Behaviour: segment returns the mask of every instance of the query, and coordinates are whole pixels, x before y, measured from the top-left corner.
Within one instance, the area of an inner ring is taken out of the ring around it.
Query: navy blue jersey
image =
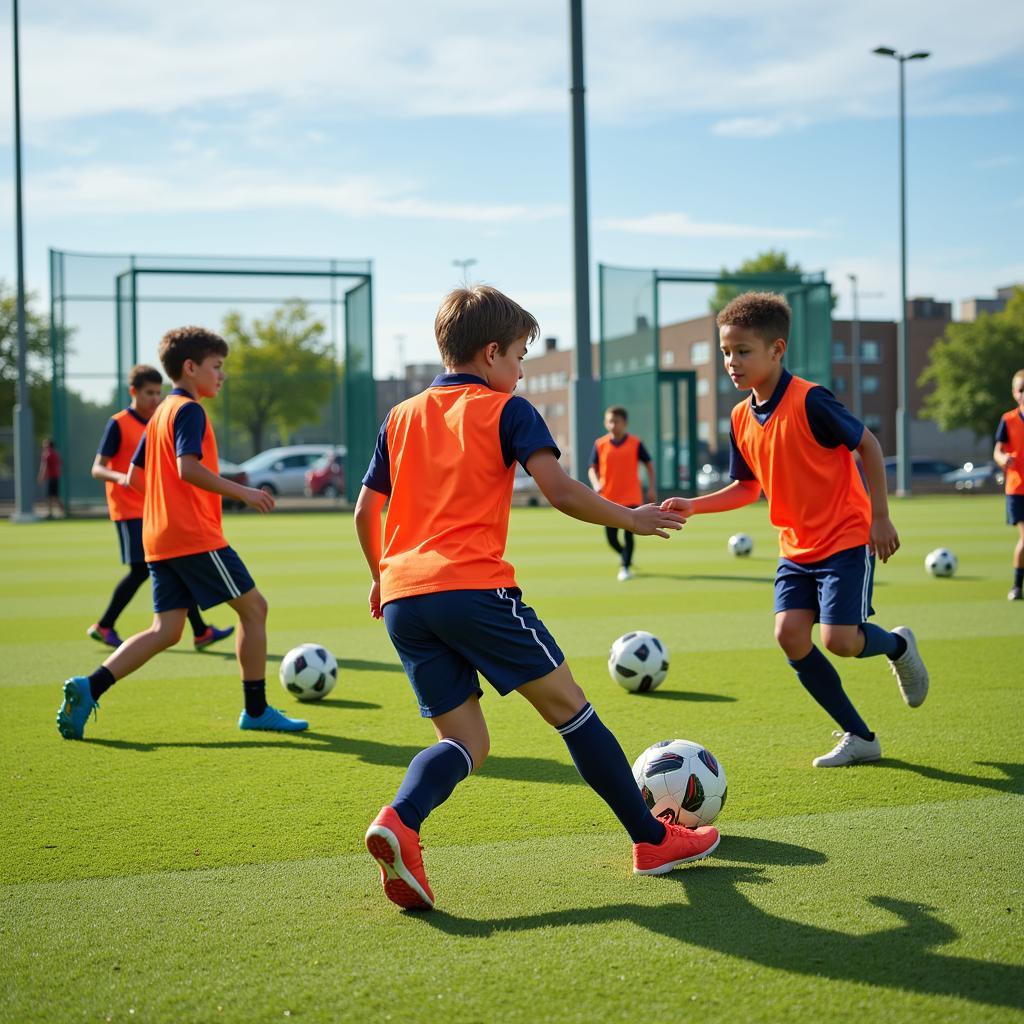
[[[557,457],[561,454],[545,422],[536,409],[522,396],[514,396],[504,405],[499,422],[499,437],[505,465],[510,466],[517,461],[523,466],[534,453],[542,449],[552,449]],[[373,456],[361,483],[379,493],[389,495],[391,490],[390,459],[387,442],[387,416],[379,431]],[[437,376],[430,387],[446,387],[470,384],[486,385],[486,381],[476,375],[448,373]]]

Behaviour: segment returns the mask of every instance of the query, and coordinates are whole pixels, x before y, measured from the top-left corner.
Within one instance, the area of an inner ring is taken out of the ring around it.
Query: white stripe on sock
[[[540,639],[535,629],[526,625],[525,621],[518,613],[516,609],[516,599],[507,593],[504,588],[499,588],[497,591],[498,596],[503,599],[508,599],[511,603],[512,609],[512,613],[524,630],[530,632],[538,646],[542,649],[554,668],[558,668],[558,664],[552,656],[550,652]]]
[[[560,735],[565,736],[575,731],[588,721],[596,712],[591,704],[579,718],[567,725],[557,730]]]
[[[473,761],[468,751],[459,741],[449,738],[442,738],[439,742],[445,743],[454,747],[460,751],[464,757],[467,763],[467,774],[471,774],[473,770]]]
[[[236,598],[240,596],[240,591],[232,579],[229,573],[216,552],[210,551],[210,556],[218,570],[232,598]]]

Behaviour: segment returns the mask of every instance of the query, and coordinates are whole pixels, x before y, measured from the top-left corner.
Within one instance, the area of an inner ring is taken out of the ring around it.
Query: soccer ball
[[[283,687],[300,701],[315,701],[323,698],[334,688],[337,678],[337,661],[332,653],[317,644],[307,643],[292,649],[283,658],[280,668],[280,679]]]
[[[737,557],[744,557],[751,554],[753,547],[753,540],[748,534],[742,533],[738,533],[733,535],[729,538],[728,545],[730,552]]]
[[[925,559],[925,566],[928,572],[937,577],[950,577],[954,575],[958,566],[958,560],[952,552],[944,548],[937,548],[928,554]]]
[[[726,803],[727,783],[723,767],[710,752],[699,744],[690,741],[676,739],[662,741],[649,747],[634,761],[633,774],[647,805],[655,816],[666,822],[693,828],[713,822]]]
[[[609,672],[613,680],[630,692],[645,692],[656,689],[666,678],[669,665],[668,652],[660,640],[648,632],[634,630],[615,640],[610,651],[608,663]]]

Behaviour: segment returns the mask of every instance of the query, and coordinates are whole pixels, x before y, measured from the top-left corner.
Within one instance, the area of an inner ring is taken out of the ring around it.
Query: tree
[[[254,319],[248,325],[239,312],[230,312],[224,319],[224,336],[231,348],[227,399],[229,420],[248,432],[254,452],[263,450],[266,430],[273,425],[284,439],[297,427],[319,418],[321,410],[337,381],[337,368],[324,337],[326,329],[322,321],[311,317],[307,304],[295,299],[276,309],[267,320]]]
[[[918,387],[933,388],[924,401],[921,415],[932,420],[943,430],[969,428],[979,438],[993,433],[1001,415],[1011,404],[1010,381],[1013,374],[1024,367],[1024,288],[1018,286],[1003,313],[981,314],[975,322],[949,323],[943,336],[930,348],[928,365],[918,380]]]
[[[30,404],[33,410],[34,426],[38,437],[49,431],[50,413],[49,360],[50,354],[49,325],[48,317],[30,308],[37,298],[32,292],[26,296],[26,333]],[[16,292],[0,279],[0,427],[11,427],[17,396],[17,307]]]
[[[722,276],[729,276],[733,274],[778,273],[802,273],[802,269],[798,263],[789,263],[788,258],[784,252],[770,249],[750,259],[745,260],[735,271],[723,267],[721,271]],[[709,303],[712,312],[715,316],[734,298],[743,293],[746,289],[734,285],[719,283]]]

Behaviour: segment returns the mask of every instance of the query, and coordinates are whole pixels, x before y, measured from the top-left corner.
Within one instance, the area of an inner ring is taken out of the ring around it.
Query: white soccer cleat
[[[876,735],[874,739],[869,741],[851,733],[835,730],[832,735],[838,739],[836,746],[827,754],[815,758],[812,762],[813,767],[825,768],[842,767],[879,760],[881,756],[880,743]]]
[[[627,581],[633,578],[633,574],[630,568],[623,567],[618,571],[617,580],[621,582]]]
[[[901,694],[905,703],[912,708],[920,706],[926,699],[929,687],[929,674],[919,653],[913,632],[906,626],[897,626],[891,631],[906,640],[907,648],[903,655],[897,659],[889,661],[892,672],[896,677]]]

